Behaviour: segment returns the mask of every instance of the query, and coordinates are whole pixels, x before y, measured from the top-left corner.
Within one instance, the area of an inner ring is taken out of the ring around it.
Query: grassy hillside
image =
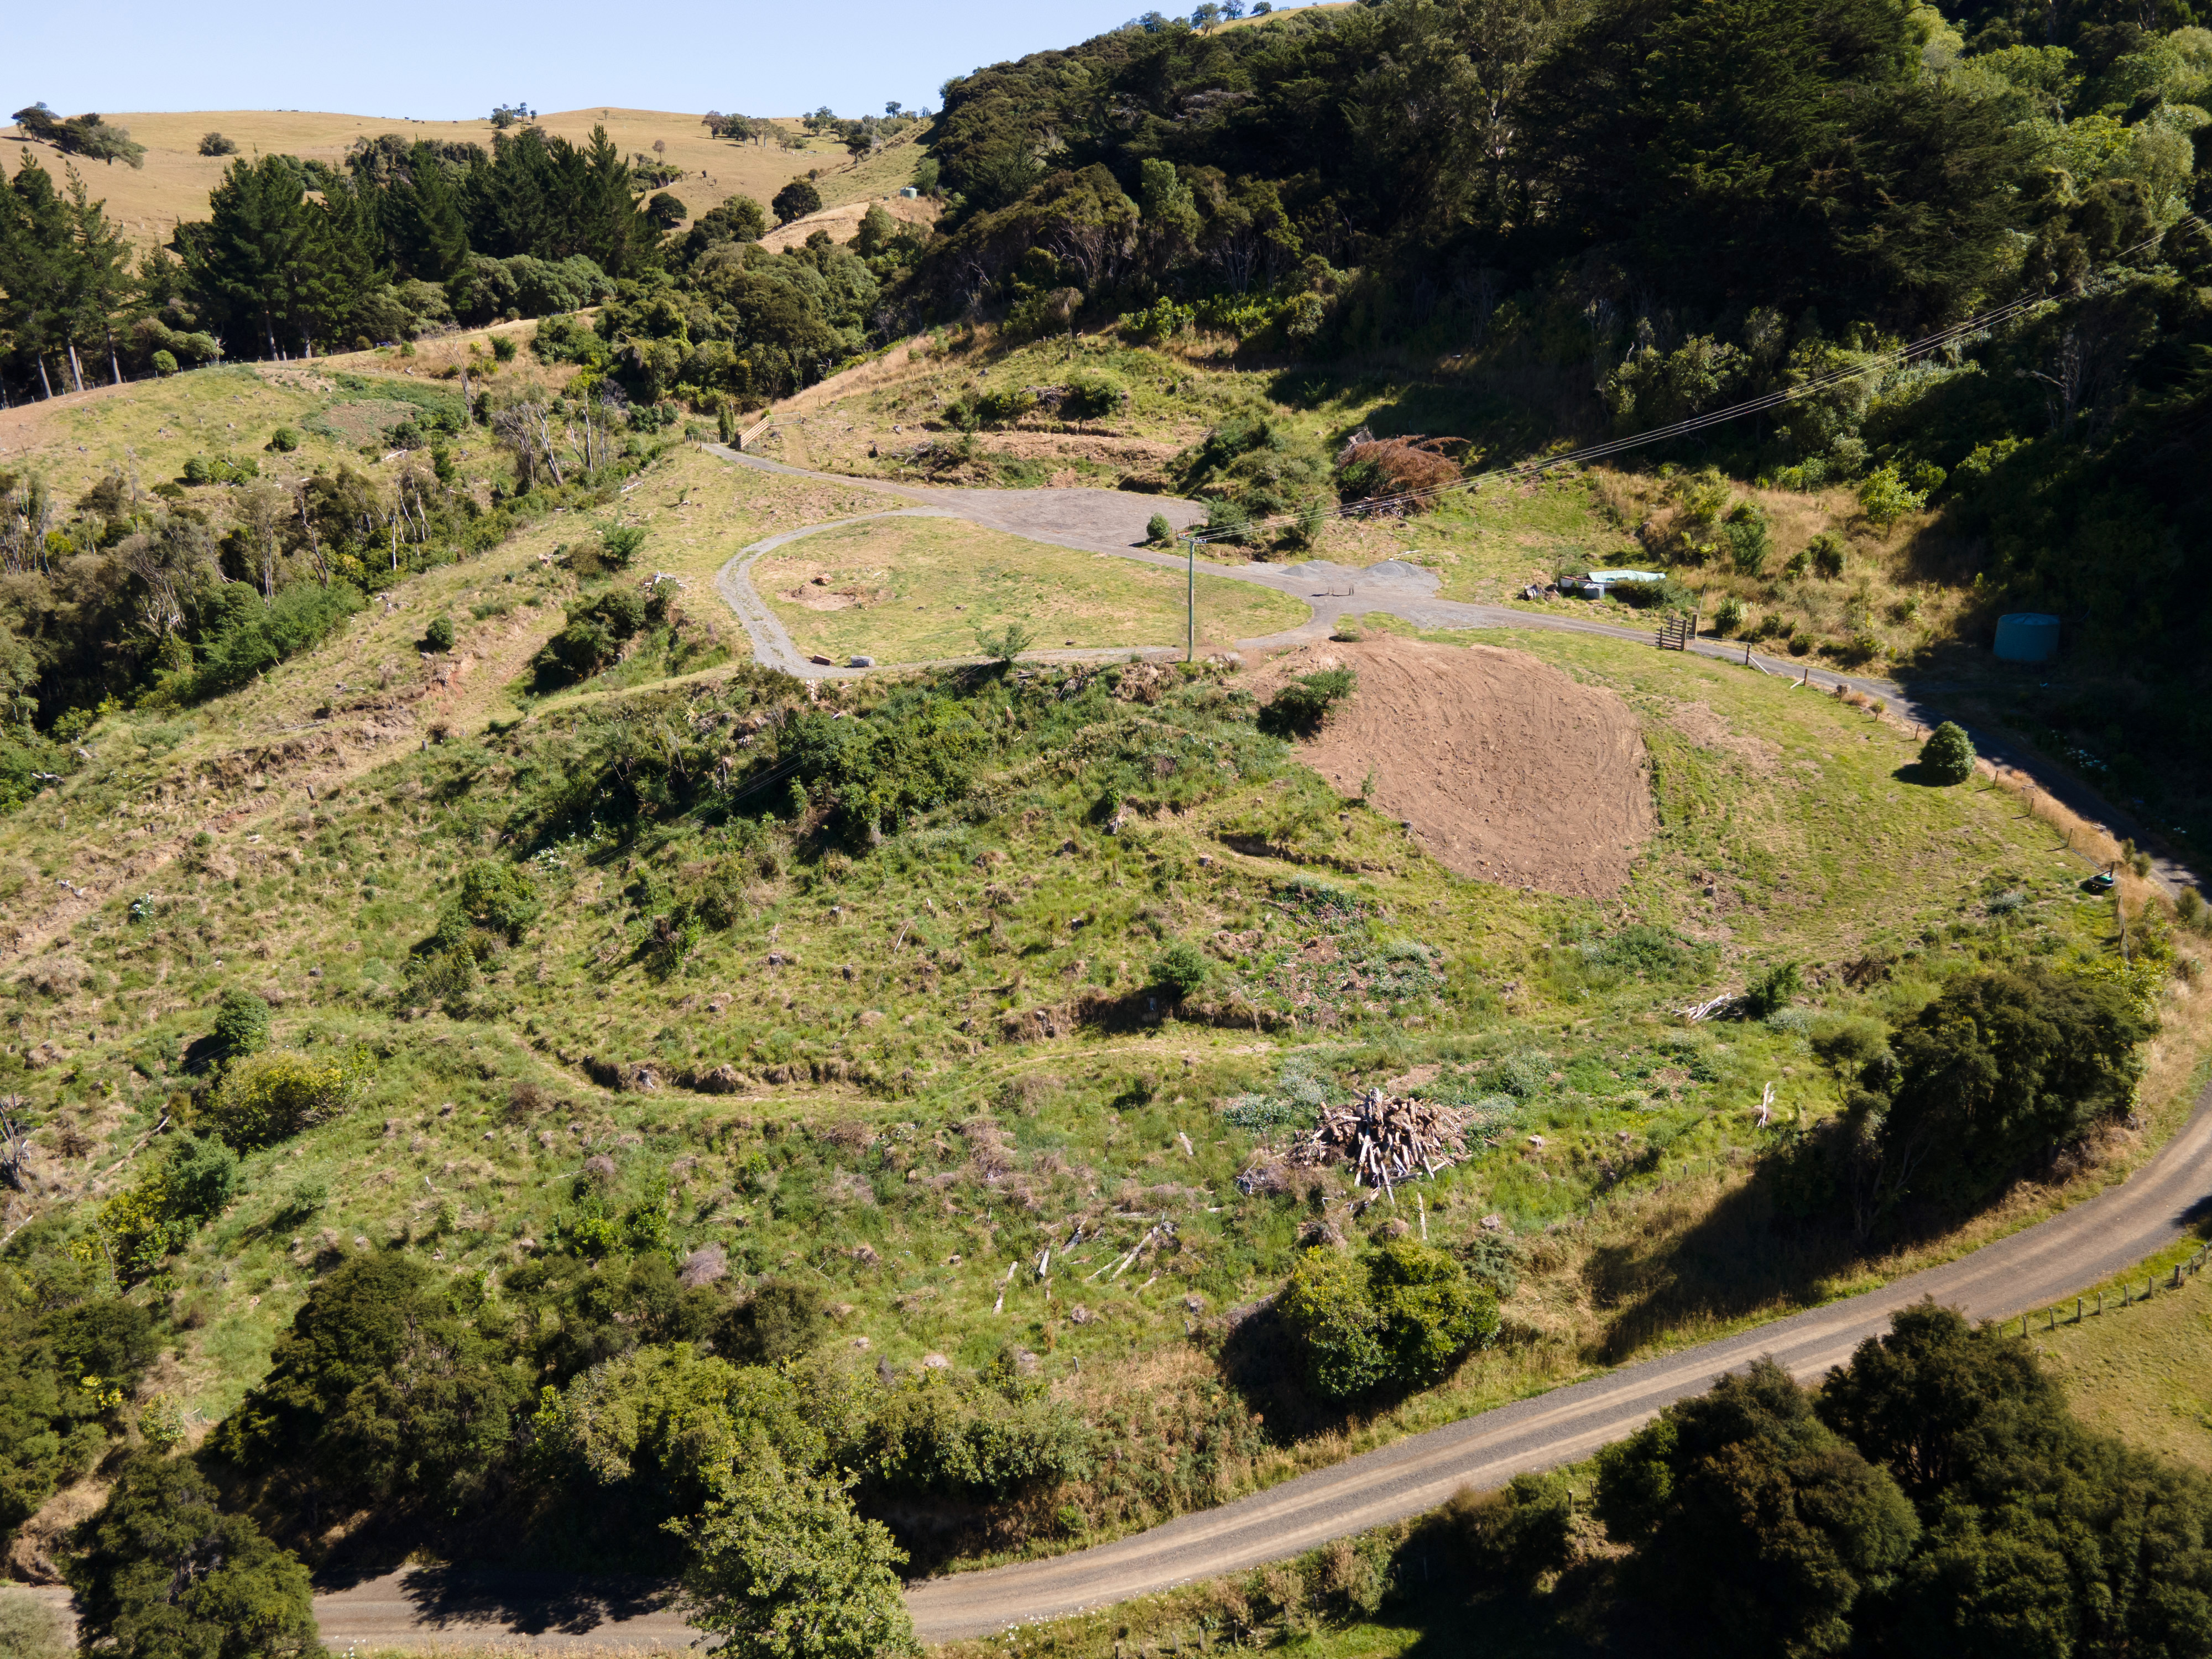
[[[2022,1220],[2067,1188],[2027,1186],[1960,1230],[1864,1247],[1816,1217],[1771,1231],[1755,1206],[1710,1220],[1784,1146],[1754,1111],[1766,1085],[1791,1135],[1836,1110],[1846,1084],[1809,1046],[1832,1024],[1911,1010],[1946,975],[1980,961],[2095,961],[2109,948],[2113,902],[2087,897],[2053,829],[2004,792],[1917,783],[1905,735],[1857,708],[1728,666],[1599,640],[1524,633],[1492,640],[1606,695],[1649,753],[1659,830],[1615,898],[1576,901],[1456,877],[1258,730],[1235,668],[1085,667],[802,687],[732,663],[744,645],[708,583],[730,553],[761,534],[876,507],[836,485],[741,471],[685,449],[653,459],[600,518],[646,532],[632,574],[595,577],[555,556],[589,526],[552,515],[489,554],[407,579],[313,651],[202,707],[108,713],[85,732],[76,775],[0,823],[11,1009],[0,1083],[27,1099],[36,1130],[6,1260],[35,1282],[100,1255],[117,1212],[210,1099],[200,1045],[225,992],[251,991],[274,1009],[275,1042],[345,1073],[343,1111],[243,1161],[239,1195],[167,1257],[119,1273],[115,1289],[155,1311],[162,1351],[125,1413],[177,1413],[195,1437],[238,1407],[309,1290],[359,1252],[389,1249],[487,1285],[651,1260],[715,1261],[734,1289],[798,1282],[826,1309],[813,1364],[848,1378],[981,1375],[1017,1353],[1100,1449],[1088,1472],[994,1502],[872,1498],[927,1560],[1048,1547],[1171,1512],[1631,1355],[1832,1294]],[[1431,1391],[1357,1412],[1328,1406],[1215,1321],[1276,1287],[1307,1234],[1384,1237],[1411,1227],[1455,1249],[1512,1238],[1504,1340]],[[1376,1085],[1466,1104],[1481,1128],[1468,1159],[1395,1206],[1331,1171],[1285,1172],[1279,1149],[1313,1102]],[[562,689],[530,666],[546,640],[649,569],[687,584],[611,668]],[[945,572],[930,604],[1016,568],[1042,594],[1097,561],[931,520],[891,520]],[[1670,1012],[1788,960],[1803,966],[1808,999],[1766,1023],[1685,1027]],[[186,442],[220,415],[193,375],[72,416],[160,424]],[[457,956],[444,931],[484,866],[514,872],[527,917]],[[2154,1052],[2147,1134],[2174,1108],[2198,1037],[2179,1016]],[[877,733],[873,774],[808,771],[799,732]],[[1179,943],[1203,966],[1179,1001],[1159,967]],[[449,652],[417,649],[434,617],[454,624]]]

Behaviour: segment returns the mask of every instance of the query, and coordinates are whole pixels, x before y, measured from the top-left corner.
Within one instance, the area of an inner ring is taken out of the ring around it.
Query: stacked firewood
[[[1371,1090],[1356,1102],[1323,1108],[1318,1126],[1298,1139],[1292,1149],[1293,1161],[1308,1166],[1340,1161],[1350,1163],[1358,1179],[1388,1190],[1399,1182],[1425,1173],[1432,1176],[1465,1155],[1463,1112],[1415,1098],[1385,1096],[1380,1090]]]

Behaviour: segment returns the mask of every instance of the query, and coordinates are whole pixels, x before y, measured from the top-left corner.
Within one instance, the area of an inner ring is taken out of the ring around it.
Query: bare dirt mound
[[[1577,896],[1610,896],[1627,881],[1632,860],[1655,826],[1646,755],[1635,714],[1613,693],[1580,684],[1560,670],[1516,651],[1389,640],[1308,646],[1266,659],[1253,687],[1262,700],[1288,678],[1340,665],[1357,672],[1358,689],[1299,757],[1349,796],[1372,774],[1375,808],[1407,823],[1430,856],[1464,876]]]

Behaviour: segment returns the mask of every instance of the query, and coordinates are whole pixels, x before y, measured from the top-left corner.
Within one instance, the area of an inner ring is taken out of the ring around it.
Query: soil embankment
[[[1407,823],[1425,852],[1458,874],[1575,896],[1608,897],[1626,884],[1632,860],[1655,828],[1648,761],[1636,715],[1613,692],[1581,684],[1558,668],[1517,652],[1482,646],[1458,647],[1388,638],[1353,643],[1321,643],[1269,656],[1258,667],[1254,690],[1263,699],[1292,677],[1340,665],[1355,671],[1358,688],[1299,756],[1347,796],[1367,791],[1376,810]]]

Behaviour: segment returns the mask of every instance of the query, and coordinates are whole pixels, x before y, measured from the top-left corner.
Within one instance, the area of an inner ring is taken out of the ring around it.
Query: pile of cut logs
[[[1389,1191],[1397,1183],[1425,1172],[1431,1176],[1464,1155],[1464,1113],[1418,1099],[1385,1096],[1380,1090],[1370,1090],[1357,1102],[1324,1108],[1318,1126],[1298,1139],[1291,1152],[1295,1163],[1315,1165],[1341,1160],[1351,1164],[1358,1178]]]

